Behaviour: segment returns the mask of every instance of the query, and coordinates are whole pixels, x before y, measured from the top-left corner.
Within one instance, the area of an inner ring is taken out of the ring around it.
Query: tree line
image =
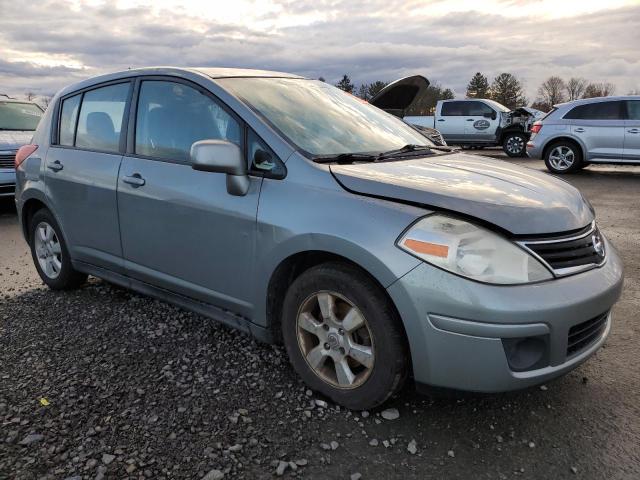
[[[538,89],[537,96],[530,107],[545,111],[549,111],[554,104],[584,98],[589,98],[615,95],[616,86],[609,82],[592,82],[580,77],[573,77],[565,81],[557,76],[551,76],[542,83]],[[498,74],[490,83],[487,76],[477,71],[467,85],[466,98],[474,98],[491,99],[511,109],[528,105],[529,101],[524,92],[524,86],[521,80],[511,73],[506,72]],[[451,89],[442,87],[438,82],[429,86],[427,93],[412,110],[411,115],[432,115],[438,100],[454,99],[455,95]],[[336,86],[345,91],[368,101],[389,83],[378,80],[371,83],[364,83],[358,86],[354,84],[348,74],[344,74]],[[639,94],[636,90],[628,94]],[[319,80],[326,81],[321,76]]]

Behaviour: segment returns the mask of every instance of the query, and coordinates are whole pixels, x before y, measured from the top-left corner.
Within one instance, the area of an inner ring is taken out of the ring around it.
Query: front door
[[[490,143],[496,141],[496,131],[500,121],[499,114],[493,108],[481,101],[466,101],[465,130],[465,139],[469,142],[474,143],[476,142],[481,143],[485,142]]]
[[[52,209],[62,227],[71,255],[74,259],[122,273],[122,263],[116,192],[118,175],[124,146],[123,123],[131,87],[131,81],[97,88],[63,99],[61,103],[60,119],[56,139],[47,152],[45,186]]]
[[[241,123],[206,92],[194,85],[165,80],[143,80],[140,85],[136,116],[134,149],[123,159],[118,186],[118,201],[123,252],[127,274],[133,278],[250,317],[253,307],[247,282],[253,270],[257,208],[262,178],[252,178],[249,192],[244,196],[234,196],[227,193],[225,174],[196,171],[191,168],[189,154],[192,143],[204,139],[224,139],[242,146],[243,139]]]
[[[625,122],[624,158],[625,161],[640,162],[640,100],[630,100],[626,102],[627,106],[627,118]]]

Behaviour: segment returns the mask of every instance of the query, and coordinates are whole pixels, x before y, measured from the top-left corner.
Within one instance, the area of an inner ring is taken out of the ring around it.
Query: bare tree
[[[578,77],[571,77],[566,83],[566,91],[569,102],[570,101],[576,100],[582,97],[586,88],[588,83],[586,79]]]
[[[640,89],[636,88],[632,89],[628,92],[628,95],[640,95]]]
[[[567,88],[564,82],[559,76],[551,76],[545,80],[539,88],[538,93],[543,103],[552,106],[556,104],[561,103],[565,100],[564,91]]]
[[[42,104],[46,110],[48,107],[52,99],[52,96],[43,96],[41,99]]]
[[[616,88],[614,84],[607,82],[602,82],[600,83],[591,83],[587,85],[583,94],[582,98],[586,98],[603,97],[614,95]]]
[[[36,98],[37,94],[31,91],[27,91],[25,94],[25,97],[27,101],[31,101]]]

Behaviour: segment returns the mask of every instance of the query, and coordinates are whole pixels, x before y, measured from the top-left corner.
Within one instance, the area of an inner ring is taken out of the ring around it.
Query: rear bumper
[[[534,138],[529,139],[526,146],[526,150],[529,157],[535,159],[542,159],[543,151],[544,147],[542,139]]]
[[[548,381],[571,370],[590,357],[604,342],[611,328],[610,310],[620,295],[623,281],[622,264],[614,248],[607,243],[608,259],[603,266],[583,273],[538,284],[518,286],[496,286],[482,284],[458,277],[425,264],[420,265],[392,285],[388,290],[402,317],[409,340],[415,380],[420,384],[468,391],[495,392],[524,388]],[[530,338],[544,342],[544,356],[532,367],[525,370],[514,368],[506,350],[508,343]],[[568,353],[569,332],[572,327],[597,317],[602,318],[601,327],[590,341],[577,351]]]

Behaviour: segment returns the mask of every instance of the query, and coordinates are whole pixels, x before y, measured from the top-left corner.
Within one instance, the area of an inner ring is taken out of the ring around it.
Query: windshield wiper
[[[379,155],[378,160],[383,160],[388,158],[392,158],[414,153],[419,154],[426,152],[440,151],[449,152],[453,150],[449,147],[443,147],[423,145],[409,144],[401,148],[384,152]]]
[[[341,154],[325,156],[321,156],[313,158],[313,161],[317,163],[352,163],[355,161],[374,162],[378,160],[380,154],[356,153],[341,153]]]

